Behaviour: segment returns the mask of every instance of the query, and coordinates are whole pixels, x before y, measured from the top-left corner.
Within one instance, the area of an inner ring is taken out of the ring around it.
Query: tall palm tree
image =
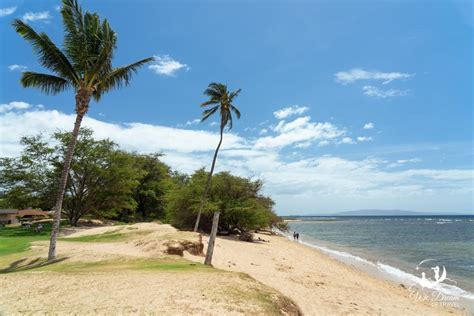
[[[239,120],[241,113],[233,104],[233,100],[240,93],[241,89],[231,92],[227,91],[227,86],[221,83],[211,83],[204,92],[205,95],[209,96],[209,100],[201,104],[201,107],[211,106],[211,108],[204,111],[201,121],[202,122],[206,120],[218,111],[220,112],[220,139],[215,151],[212,162],[205,189],[202,196],[198,213],[194,229],[194,232],[198,230],[201,215],[208,193],[210,189],[211,181],[215,166],[219,149],[220,149],[223,139],[224,130],[227,126],[229,130],[232,129],[233,122],[232,113],[236,113],[235,114]],[[209,239],[207,252],[204,264],[211,265],[215,241],[219,219],[219,212],[215,212],[213,219],[211,233]]]
[[[22,87],[32,87],[37,88],[47,94],[56,94],[70,88],[75,91],[75,106],[76,118],[71,140],[66,151],[54,212],[54,218],[49,249],[48,260],[53,260],[56,255],[56,241],[58,236],[63,199],[69,171],[82,120],[88,109],[91,98],[98,102],[104,93],[124,85],[128,85],[133,74],[143,65],[153,60],[153,58],[146,58],[126,66],[118,67],[112,67],[112,61],[117,39],[116,34],[111,28],[107,20],[100,21],[99,16],[95,13],[84,13],[76,0],[63,0],[61,12],[63,20],[65,36],[64,37],[63,50],[59,49],[45,33],[38,33],[31,27],[19,19],[14,20],[13,25],[17,33],[32,45],[41,65],[50,70],[53,74],[30,72],[24,72],[21,78]]]

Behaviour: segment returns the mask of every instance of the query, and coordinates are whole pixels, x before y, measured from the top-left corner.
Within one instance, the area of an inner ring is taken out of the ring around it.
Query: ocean
[[[434,289],[448,295],[460,297],[469,301],[474,300],[474,216],[358,216],[356,217],[299,217],[300,221],[289,222],[290,234],[295,231],[300,234],[300,241],[310,246],[318,249],[344,262],[370,270],[394,281],[409,285],[426,285],[423,280],[428,279],[430,285],[434,285]],[[438,273],[434,270],[439,267]]]

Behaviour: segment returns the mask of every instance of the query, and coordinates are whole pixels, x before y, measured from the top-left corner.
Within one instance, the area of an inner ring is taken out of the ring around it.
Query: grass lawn
[[[36,233],[33,228],[17,227],[4,227],[0,228],[0,256],[4,256],[10,254],[24,251],[29,249],[31,242],[38,240],[45,240],[49,239],[51,229],[51,225],[45,224],[42,232]]]

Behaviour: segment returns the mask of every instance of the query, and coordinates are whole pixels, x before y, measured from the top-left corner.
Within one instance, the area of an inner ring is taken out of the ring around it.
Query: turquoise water
[[[308,243],[351,254],[369,261],[393,267],[409,274],[420,277],[420,271],[425,271],[426,275],[434,280],[434,273],[430,268],[434,266],[445,267],[448,279],[444,283],[458,287],[474,294],[474,216],[385,216],[383,217],[301,217],[302,222],[289,222],[291,232],[296,231],[300,233],[300,239]],[[426,259],[432,259],[422,263]]]

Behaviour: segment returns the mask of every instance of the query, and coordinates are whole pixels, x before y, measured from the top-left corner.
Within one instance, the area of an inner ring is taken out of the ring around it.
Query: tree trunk
[[[202,211],[207,197],[207,195],[210,189],[211,181],[215,166],[218,153],[219,150],[223,140],[223,134],[224,128],[225,127],[221,126],[220,135],[220,140],[216,149],[214,155],[211,167],[210,173],[209,173],[206,185],[205,190],[202,196],[198,213],[194,228],[194,232],[197,232],[199,225],[200,220]]]
[[[215,243],[217,232],[219,220],[220,212],[215,212],[214,215],[212,225],[211,233],[209,237],[209,239],[207,251],[205,261],[205,265],[212,265],[212,260]]]
[[[54,260],[56,256],[56,243],[59,232],[63,199],[65,193],[69,171],[74,152],[75,147],[79,133],[82,120],[88,109],[91,94],[84,90],[79,90],[76,94],[76,118],[72,135],[64,160],[63,167],[59,184],[59,188],[54,209],[54,216],[51,234],[49,251],[48,256],[48,261]]]

